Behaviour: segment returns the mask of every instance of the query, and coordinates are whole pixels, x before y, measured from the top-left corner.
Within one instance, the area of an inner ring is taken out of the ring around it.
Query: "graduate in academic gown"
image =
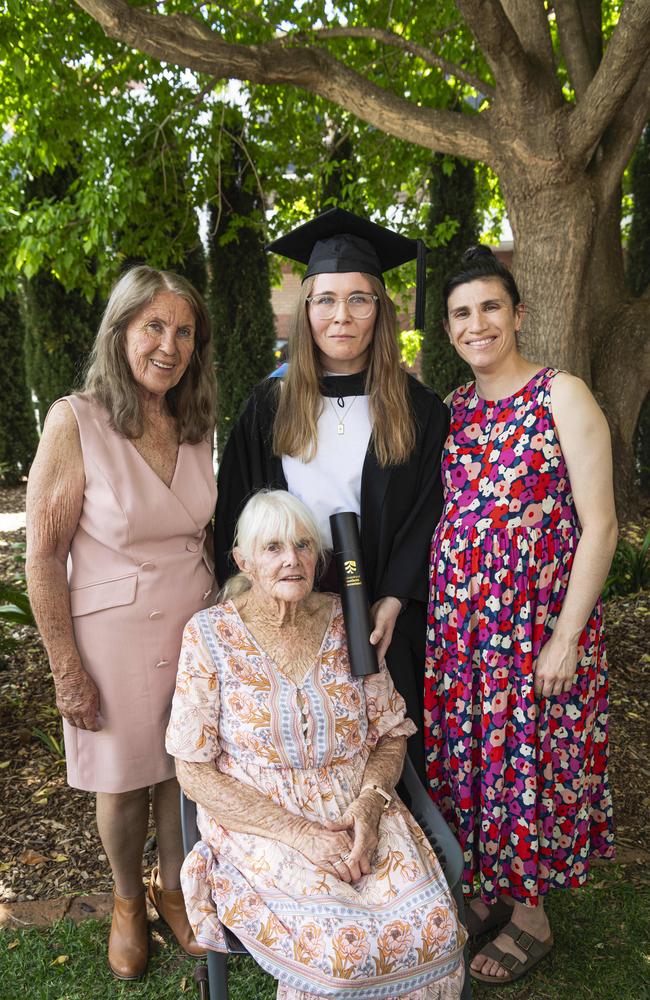
[[[374,641],[420,730],[409,741],[409,755],[424,778],[423,719],[423,687],[429,543],[442,509],[440,458],[449,423],[448,410],[435,393],[400,368],[395,307],[384,289],[382,272],[414,258],[418,243],[344,211],[335,208],[272,244],[270,249],[308,264],[299,300],[294,333],[289,344],[289,369],[282,378],[268,378],[255,388],[234,424],[220,464],[215,529],[215,564],[220,585],[235,570],[229,559],[237,518],[249,495],[264,487],[288,489],[304,501],[317,519],[327,546],[331,545],[328,515],[340,509],[359,513],[362,550],[372,609]],[[321,586],[332,590],[337,584],[330,571]]]

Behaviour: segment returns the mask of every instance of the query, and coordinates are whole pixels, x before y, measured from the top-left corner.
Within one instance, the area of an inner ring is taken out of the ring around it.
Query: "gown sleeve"
[[[383,662],[378,673],[365,677],[363,681],[367,716],[369,725],[366,740],[368,747],[374,748],[382,737],[387,736],[391,738],[404,736],[408,737],[417,732],[417,727],[406,715],[406,708],[404,700],[395,687],[385,664]]]
[[[277,379],[270,379],[256,387],[242,409],[232,428],[219,464],[218,479],[218,495],[215,516],[214,544],[215,570],[218,583],[222,585],[237,569],[230,557],[238,517],[246,502],[252,494],[263,488],[286,488],[282,473],[281,460],[272,454],[272,430],[276,406]]]
[[[395,533],[389,557],[376,597],[394,596],[404,600],[428,601],[428,567],[431,539],[443,507],[443,487],[441,473],[441,462],[442,450],[448,433],[450,417],[449,410],[435,394],[427,396],[427,412],[418,441],[416,453],[413,457],[417,465],[412,502],[409,515]]]
[[[184,628],[175,690],[173,698],[170,719],[166,734],[166,749],[171,756],[187,761],[203,763],[214,762],[221,752],[218,735],[219,721],[219,689],[217,673],[212,657],[205,643],[195,615]]]

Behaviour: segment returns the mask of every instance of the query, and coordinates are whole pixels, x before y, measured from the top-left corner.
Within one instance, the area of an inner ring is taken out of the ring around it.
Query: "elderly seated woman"
[[[198,804],[198,823],[202,838],[185,860],[182,879],[188,914],[199,943],[225,952],[221,923],[233,931],[263,968],[279,980],[278,997],[302,1000],[304,994],[360,1000],[411,996],[420,1000],[458,999],[462,985],[464,932],[439,864],[425,836],[393,791],[403,766],[407,738],[415,729],[383,663],[378,674],[358,680],[351,673],[339,596],[313,591],[315,571],[323,555],[318,528],[305,505],[285,491],[256,493],[240,515],[233,555],[241,572],[228,583],[222,603],[194,615],[185,629],[167,742],[184,792]]]

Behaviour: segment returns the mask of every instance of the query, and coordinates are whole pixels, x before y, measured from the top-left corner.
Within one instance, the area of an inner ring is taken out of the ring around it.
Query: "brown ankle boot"
[[[191,957],[204,957],[206,953],[205,948],[199,945],[196,941],[187,917],[182,890],[163,890],[158,883],[158,869],[156,866],[152,872],[147,894],[149,901],[173,933],[182,950]]]
[[[122,898],[114,891],[114,907],[108,949],[108,962],[112,972],[118,979],[129,980],[140,978],[146,970],[148,959],[148,932],[145,893],[133,898]]]

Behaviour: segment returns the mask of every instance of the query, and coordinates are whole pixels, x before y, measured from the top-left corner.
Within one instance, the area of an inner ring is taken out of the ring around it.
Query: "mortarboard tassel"
[[[421,239],[417,239],[416,291],[415,314],[415,330],[424,331],[425,319],[426,281],[426,262],[427,248],[425,244]]]

